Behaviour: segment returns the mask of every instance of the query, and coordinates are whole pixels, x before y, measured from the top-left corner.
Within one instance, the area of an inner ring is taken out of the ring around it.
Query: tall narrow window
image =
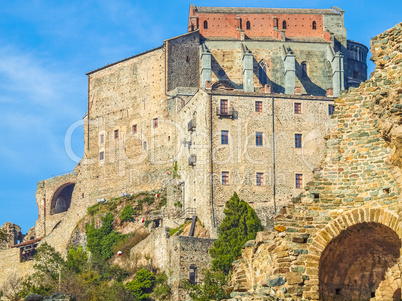
[[[119,130],[114,130],[114,138],[115,140],[119,139]]]
[[[205,19],[204,24],[204,29],[208,29],[208,23]]]
[[[228,100],[221,100],[220,102],[220,106],[221,114],[228,114]]]
[[[297,114],[301,114],[302,112],[301,103],[294,103],[294,113]]]
[[[306,62],[302,62],[301,64],[302,78],[307,78],[307,66]]]
[[[251,25],[250,21],[247,21],[246,24],[246,29],[249,30],[251,29]]]
[[[143,149],[146,150],[147,150],[147,142],[143,142]]]
[[[197,269],[196,265],[192,264],[191,266],[190,264],[189,275],[189,282],[193,284],[196,284]]]
[[[262,146],[263,144],[263,133],[261,132],[256,132],[256,146]]]
[[[221,131],[221,144],[226,145],[228,144],[228,131]]]
[[[278,26],[278,20],[275,16],[273,19],[273,24],[275,29],[276,28],[277,30]]]
[[[262,59],[259,63],[259,80],[262,86],[266,85],[268,82],[267,69],[267,65],[265,61],[263,60]]]
[[[283,21],[282,24],[282,29],[287,29],[287,25],[286,21]]]
[[[222,185],[229,185],[229,172],[225,171],[223,171],[222,174]]]
[[[158,118],[154,118],[153,121],[153,127],[156,128],[158,127]]]
[[[104,139],[104,134],[100,134],[100,144],[104,144],[105,140]]]
[[[295,134],[295,148],[301,148],[302,146],[302,134]]]
[[[314,30],[318,29],[316,27],[316,21],[313,21],[312,24],[312,29]]]
[[[255,104],[255,111],[258,112],[262,112],[262,101],[256,101]]]
[[[303,175],[301,174],[296,174],[295,177],[295,187],[299,189],[302,188],[303,184]]]
[[[104,160],[104,151],[103,151],[99,153],[99,159],[100,161]]]
[[[334,105],[328,105],[328,112],[330,116],[334,114]]]
[[[136,125],[132,125],[132,133],[133,135],[137,134],[137,125],[135,124]]]
[[[263,178],[264,174],[262,173],[256,173],[256,185],[259,186],[263,186],[264,179]]]

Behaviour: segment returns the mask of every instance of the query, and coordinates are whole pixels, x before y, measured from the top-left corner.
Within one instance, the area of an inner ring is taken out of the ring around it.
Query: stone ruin
[[[371,39],[371,47],[376,68],[370,79],[356,88],[343,93],[335,102],[335,110],[332,129],[326,138],[326,155],[320,170],[315,172],[314,180],[306,184],[305,192],[292,200],[292,204],[282,208],[274,220],[274,231],[258,233],[256,240],[247,242],[242,250],[242,258],[234,263],[232,283],[232,300],[271,300],[272,296],[289,300],[401,300],[401,248],[402,228],[400,211],[402,132],[401,122],[402,108],[402,22],[393,28]]]

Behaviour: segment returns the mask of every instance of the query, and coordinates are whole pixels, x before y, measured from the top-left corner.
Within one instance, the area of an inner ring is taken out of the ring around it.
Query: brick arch
[[[401,226],[396,213],[385,208],[375,208],[363,207],[346,212],[331,222],[326,226],[315,234],[311,243],[308,249],[308,256],[306,262],[306,272],[310,279],[312,279],[312,283],[311,290],[306,294],[318,297],[319,273],[319,265],[321,256],[327,246],[334,238],[338,237],[343,230],[347,230],[348,228],[361,223],[376,223],[387,227],[394,231],[400,239],[402,239],[400,232]]]

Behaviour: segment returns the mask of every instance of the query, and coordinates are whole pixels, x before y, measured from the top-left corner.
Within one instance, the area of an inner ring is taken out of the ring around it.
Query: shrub
[[[145,197],[141,200],[149,205],[152,205],[150,204],[154,203],[154,198],[149,196],[147,196]]]
[[[77,249],[71,246],[70,245],[69,251],[67,256],[66,267],[70,270],[77,274],[81,273],[86,268],[88,256],[87,252],[80,246]]]
[[[249,240],[255,239],[257,232],[264,230],[259,219],[254,210],[245,202],[239,199],[238,195],[234,193],[230,200],[226,203],[224,211],[225,217],[218,229],[218,239],[214,242],[214,246],[210,251],[211,257],[213,258],[212,265],[212,269],[215,271],[221,271],[228,274],[233,261],[237,259],[241,254],[241,250],[244,244]]]
[[[144,224],[145,227],[148,227],[150,223],[154,222],[151,220],[146,220]]]
[[[133,219],[133,215],[137,212],[129,205],[126,205],[123,209],[120,215],[120,218],[121,222],[130,221],[134,220]]]
[[[126,283],[126,288],[130,290],[138,300],[148,300],[149,295],[152,291],[155,281],[155,277],[153,273],[145,269],[140,269],[137,273],[134,280],[130,282]]]
[[[94,216],[94,215],[100,211],[100,208],[102,204],[98,203],[99,204],[96,204],[92,206],[87,208],[87,211],[88,215]]]
[[[100,258],[105,261],[113,255],[112,247],[125,237],[120,233],[113,231],[113,222],[114,218],[111,213],[107,213],[105,217],[102,218],[102,225],[99,229],[95,229],[94,225],[86,224],[87,246],[95,258]]]

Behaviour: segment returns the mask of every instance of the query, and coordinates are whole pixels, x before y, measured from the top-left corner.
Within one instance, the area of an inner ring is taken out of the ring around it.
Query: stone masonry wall
[[[313,181],[306,184],[306,192],[292,199],[293,204],[283,208],[275,218],[276,233],[259,233],[256,240],[247,243],[244,248],[242,259],[235,263],[233,285],[237,292],[232,295],[269,294],[285,298],[317,300],[330,296],[335,300],[365,299],[386,300],[399,300],[401,284],[400,252],[402,233],[400,210],[400,172],[398,146],[398,130],[392,131],[398,117],[401,90],[401,23],[390,30],[372,40],[373,59],[376,63],[376,69],[369,80],[356,89],[351,89],[335,101],[334,124],[327,137],[326,156],[321,169],[315,173]],[[339,277],[344,270],[348,276]],[[375,262],[381,262],[380,266],[376,267]],[[335,262],[330,258],[339,258]],[[352,239],[349,244],[348,237]]]
[[[271,86],[272,92],[280,93],[284,93],[284,65],[281,52],[283,47],[292,49],[296,58],[296,86],[301,87],[301,94],[326,96],[326,89],[332,88],[332,76],[331,67],[327,59],[327,49],[330,43],[321,41],[312,41],[309,43],[290,41],[285,42],[247,41],[213,41],[207,40],[205,43],[212,54],[212,83],[219,81],[228,81],[237,89],[242,88],[243,83],[242,56],[241,45],[244,43],[254,56],[254,85],[255,89],[259,89],[262,85],[259,80],[259,61],[264,60],[267,65],[268,84]],[[307,65],[307,71],[308,77],[302,77],[301,65],[304,61]]]

